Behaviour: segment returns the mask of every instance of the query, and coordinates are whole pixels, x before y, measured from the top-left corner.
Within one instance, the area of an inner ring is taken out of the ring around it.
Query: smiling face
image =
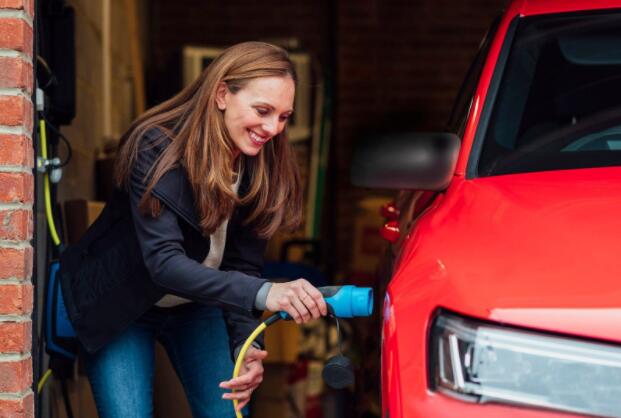
[[[262,147],[266,143],[284,130],[287,121],[293,112],[293,107],[295,88],[293,79],[288,76],[283,77],[262,77],[250,80],[244,87],[233,94],[223,83],[217,92],[216,101],[219,110],[223,111],[225,126],[238,152],[248,156],[254,156],[258,154]]]

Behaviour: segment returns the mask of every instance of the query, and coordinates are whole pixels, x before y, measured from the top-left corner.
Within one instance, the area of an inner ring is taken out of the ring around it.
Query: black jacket
[[[166,173],[151,192],[163,203],[161,214],[156,218],[138,213],[138,203],[145,190],[147,173],[170,141],[155,130],[150,130],[141,141],[139,155],[132,169],[129,185],[129,193],[117,189],[101,214],[78,243],[67,248],[61,258],[61,279],[63,295],[69,317],[83,346],[90,352],[94,352],[108,342],[149,309],[165,294],[170,293],[198,302],[223,308],[231,349],[243,342],[259,323],[259,312],[254,309],[255,296],[265,280],[258,278],[262,269],[266,241],[258,237],[251,226],[244,224],[249,207],[237,207],[228,224],[227,239],[222,262],[219,270],[210,269],[200,264],[209,252],[210,240],[202,235],[191,189],[186,172],[182,167],[177,167]],[[248,190],[249,176],[245,171],[239,190],[240,197]]]

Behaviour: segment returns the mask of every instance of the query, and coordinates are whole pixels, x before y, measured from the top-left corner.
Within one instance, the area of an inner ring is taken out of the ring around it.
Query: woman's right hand
[[[288,313],[296,323],[301,324],[328,314],[327,307],[323,297],[317,288],[313,287],[306,279],[298,279],[293,281],[281,283],[273,283],[268,293],[266,301],[266,309],[273,312],[284,311]]]

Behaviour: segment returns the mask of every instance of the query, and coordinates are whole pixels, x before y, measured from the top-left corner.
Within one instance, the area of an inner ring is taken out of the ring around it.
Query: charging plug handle
[[[369,287],[359,287],[351,285],[343,286],[329,286],[317,288],[324,297],[327,304],[330,305],[332,313],[337,317],[344,318],[363,317],[367,317],[371,315],[373,311],[373,290]]]
[[[330,314],[340,318],[367,317],[372,315],[373,309],[373,290],[369,287],[359,287],[351,285],[343,286],[327,286],[318,288],[328,306]],[[292,319],[284,310],[277,313],[281,319],[286,320]]]

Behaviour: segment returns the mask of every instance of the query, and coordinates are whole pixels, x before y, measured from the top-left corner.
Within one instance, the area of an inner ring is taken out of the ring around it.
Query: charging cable
[[[275,323],[284,317],[279,313],[275,313],[269,317],[258,326],[250,335],[246,340],[241,349],[236,360],[233,373],[233,378],[238,377],[244,359],[247,351],[252,344],[259,335],[269,326]],[[234,398],[233,403],[236,415],[236,418],[243,418],[241,412],[237,410],[238,400]]]
[[[58,234],[52,211],[51,198],[50,175],[48,171],[50,167],[54,167],[60,164],[60,160],[56,158],[48,160],[47,143],[46,124],[44,119],[39,120],[41,155],[37,162],[37,170],[44,174],[44,201],[47,223],[53,241],[56,246],[62,248],[62,243]],[[58,177],[56,181],[61,180]],[[59,176],[59,174],[54,175]]]
[[[48,160],[46,127],[45,120],[40,119],[39,124],[39,133],[41,152],[41,157],[37,159],[37,171],[41,172],[44,176],[44,205],[48,227],[51,236],[54,243],[57,247],[61,247],[61,241],[58,235],[52,211],[51,200],[50,182],[48,168],[53,165],[53,160]],[[52,375],[52,370],[48,369],[41,378],[37,385],[37,391],[40,395],[47,382]]]
[[[52,370],[50,369],[48,369],[41,378],[38,383],[37,388],[37,392],[39,395],[42,391],[49,378],[52,376]]]
[[[55,177],[54,179],[56,183],[60,180],[61,172],[59,166],[61,161],[57,158],[49,160],[48,157],[46,123],[42,117],[39,122],[39,133],[41,152],[41,156],[37,160],[37,171],[43,174],[44,178],[44,206],[48,228],[54,245],[62,251],[63,247],[61,240],[59,236],[53,214],[51,200],[50,167]],[[52,369],[48,369],[41,378],[37,385],[37,392],[40,394],[53,373]]]
[[[351,361],[342,354],[341,336],[338,318],[369,317],[373,312],[373,292],[371,288],[346,285],[344,286],[327,286],[318,288],[327,304],[330,316],[334,317],[337,323],[337,333],[339,340],[339,350],[340,354],[329,359],[326,363],[322,372],[322,376],[327,385],[336,389],[341,389],[354,383],[354,373]],[[238,376],[247,351],[255,339],[269,326],[282,319],[288,320],[292,318],[285,312],[281,311],[270,316],[255,329],[246,340],[242,347],[236,360],[233,375],[233,379]],[[238,409],[238,402],[235,398],[233,402],[237,418],[244,418]]]

